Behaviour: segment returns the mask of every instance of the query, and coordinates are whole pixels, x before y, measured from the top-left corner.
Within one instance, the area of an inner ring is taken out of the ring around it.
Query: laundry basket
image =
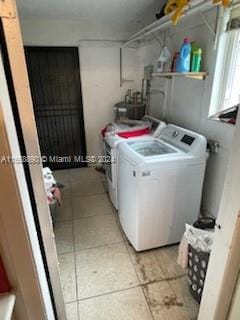
[[[200,304],[203,291],[206,276],[210,254],[209,252],[205,252],[197,250],[190,244],[188,246],[188,273],[189,285],[190,291],[195,300]],[[193,225],[196,228],[204,230],[213,230],[215,225],[215,218],[204,217],[196,221]]]
[[[189,285],[190,291],[195,300],[199,303],[201,302],[201,299],[205,281],[210,254],[208,253],[195,250],[189,243],[188,254],[188,275]]]

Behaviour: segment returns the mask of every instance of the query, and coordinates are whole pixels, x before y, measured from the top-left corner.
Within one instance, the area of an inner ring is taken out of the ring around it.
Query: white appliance
[[[109,196],[115,208],[118,209],[118,202],[117,179],[117,169],[118,163],[117,150],[117,146],[120,142],[127,141],[133,141],[141,139],[151,138],[159,135],[162,129],[166,126],[165,122],[147,115],[145,115],[142,120],[142,121],[146,122],[150,122],[151,126],[151,134],[149,135],[140,136],[132,138],[128,138],[128,139],[120,137],[117,133],[126,131],[126,125],[118,124],[116,123],[112,126],[114,131],[110,131],[105,134],[104,141],[104,152],[108,159],[112,159],[112,161],[105,164],[105,169],[108,186],[108,190]],[[139,124],[137,123],[135,128],[139,128]],[[131,125],[131,131],[133,128]]]
[[[197,218],[199,213],[204,175],[207,157],[206,150],[206,139],[202,136],[198,134],[173,125],[167,125],[162,131],[159,138],[141,139],[137,141],[129,141],[123,142],[118,145],[119,164],[118,169],[118,190],[119,212],[120,221],[123,229],[127,237],[135,249],[140,251],[176,243],[180,241],[185,229],[185,223],[192,224]]]

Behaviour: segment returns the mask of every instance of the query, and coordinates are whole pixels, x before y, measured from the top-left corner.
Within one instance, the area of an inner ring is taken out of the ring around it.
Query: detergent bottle
[[[188,72],[190,71],[191,53],[191,44],[188,38],[186,38],[185,37],[184,42],[181,48],[179,56],[176,62],[176,72],[185,73],[183,72]]]
[[[191,72],[200,72],[201,66],[202,54],[202,50],[201,48],[197,48],[192,51],[192,57],[191,68]]]
[[[161,73],[162,72],[166,71],[165,68],[166,70],[167,65],[169,62],[171,58],[171,54],[168,48],[165,46],[162,51],[158,59],[157,64],[157,72]]]

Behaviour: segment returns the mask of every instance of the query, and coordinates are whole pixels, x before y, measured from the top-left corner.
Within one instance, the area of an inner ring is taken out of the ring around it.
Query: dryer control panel
[[[160,134],[159,139],[160,139],[170,144],[183,151],[183,152],[190,153],[194,155],[203,156],[206,154],[207,142],[205,137],[199,134],[183,128],[173,125],[169,124],[164,128]]]
[[[166,127],[166,123],[163,121],[148,115],[145,115],[142,119],[142,121],[146,122],[150,122],[151,123],[151,127],[152,131],[151,133],[153,137],[159,137],[160,134],[163,129],[164,128]]]

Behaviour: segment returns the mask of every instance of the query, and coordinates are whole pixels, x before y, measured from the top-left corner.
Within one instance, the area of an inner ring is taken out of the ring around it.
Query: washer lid
[[[151,141],[143,141],[129,142],[128,144],[130,148],[142,156],[145,157],[153,156],[158,155],[171,154],[178,153],[178,151],[177,150],[172,148],[164,143],[163,143],[158,140],[153,140]]]

